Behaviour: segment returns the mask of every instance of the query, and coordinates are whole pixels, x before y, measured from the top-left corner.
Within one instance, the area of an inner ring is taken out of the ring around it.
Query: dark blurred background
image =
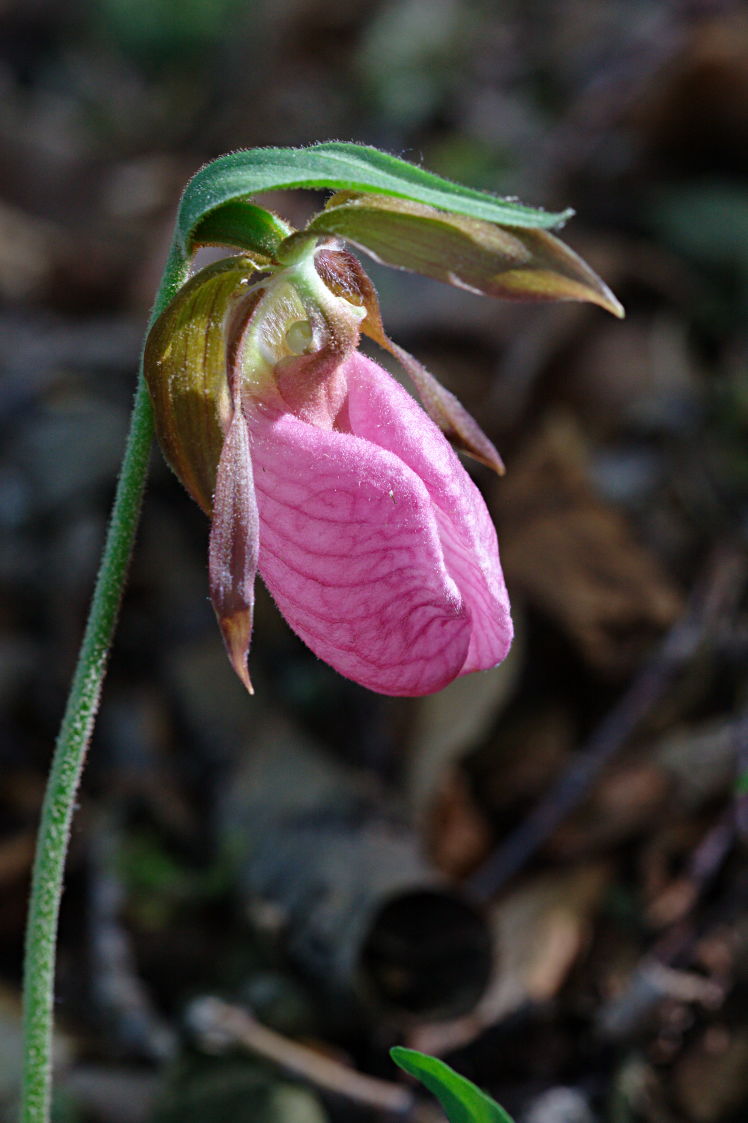
[[[251,663],[257,696],[248,700],[227,665],[207,597],[207,523],[155,454],[142,527],[74,832],[63,913],[59,966],[57,1123],[243,1123],[432,1118],[425,1104],[392,1106],[395,1073],[385,1050],[397,1041],[437,1052],[498,1097],[521,1123],[739,1123],[748,1112],[747,746],[745,540],[748,523],[748,381],[748,10],[727,0],[241,0],[11,0],[0,7],[0,450],[0,1120],[13,1119],[18,1072],[20,959],[28,872],[47,766],[86,614],[127,423],[141,339],[183,184],[203,162],[232,148],[341,139],[373,144],[455,179],[553,209],[577,209],[563,236],[599,271],[628,309],[622,324],[589,306],[500,304],[372,265],[389,332],[457,393],[502,450],[509,471],[501,482],[475,470],[497,523],[519,636],[501,669],[463,680],[431,700],[381,699],[343,680],[311,656],[261,595]],[[307,1052],[304,1080],[269,1059],[252,1022],[228,1030],[206,995],[258,1019]],[[323,196],[282,193],[270,205],[299,222]],[[351,1067],[383,1080],[357,1100],[343,1090]],[[318,1058],[337,1062],[338,1091],[326,1088]]]

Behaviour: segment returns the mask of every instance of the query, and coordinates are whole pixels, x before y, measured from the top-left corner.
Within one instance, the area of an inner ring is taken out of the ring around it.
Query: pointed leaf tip
[[[419,1080],[439,1101],[450,1123],[513,1123],[512,1119],[500,1105],[473,1083],[439,1059],[412,1049],[396,1046],[390,1050],[391,1059],[402,1069]]]
[[[617,318],[623,320],[626,316],[625,308],[612,291],[603,282],[602,287],[601,298],[598,302],[599,306],[608,311]]]
[[[218,621],[228,656],[233,668],[250,695],[255,694],[249,674],[247,662],[251,639],[252,627],[252,613],[248,608],[229,616],[220,617]]]

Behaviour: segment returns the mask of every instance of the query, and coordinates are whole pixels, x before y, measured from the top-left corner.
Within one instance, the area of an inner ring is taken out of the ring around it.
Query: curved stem
[[[24,1068],[21,1123],[49,1123],[51,1095],[53,1013],[57,930],[66,856],[75,801],[98,709],[105,672],[137,530],[153,435],[153,417],[141,365],[127,442],[89,616],[54,753],[42,810],[31,887],[25,946],[24,981]],[[189,264],[175,242],[170,254],[150,321],[154,321],[187,276]]]

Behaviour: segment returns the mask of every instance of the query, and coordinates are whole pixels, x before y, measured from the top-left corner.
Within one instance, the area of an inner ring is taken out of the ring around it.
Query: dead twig
[[[579,804],[603,769],[660,699],[676,674],[697,652],[706,640],[732,611],[745,581],[745,557],[741,551],[721,549],[712,556],[704,579],[697,585],[682,616],[666,636],[660,648],[591,737],[579,758],[529,816],[469,879],[467,887],[479,899],[490,899],[538,851],[565,817]]]
[[[699,1002],[710,1009],[721,1005],[726,988],[723,983],[686,973],[682,967],[689,963],[703,924],[699,924],[695,913],[696,907],[711,886],[735,843],[739,829],[739,803],[732,803],[709,830],[694,851],[684,875],[670,887],[650,909],[650,919],[669,919],[669,927],[631,973],[625,989],[602,1007],[597,1019],[597,1030],[608,1039],[623,1040],[635,1032],[664,998],[675,998],[684,1002]],[[740,913],[744,903],[730,886],[730,909]],[[748,710],[738,717],[734,727],[745,735],[748,719]]]
[[[262,1025],[246,1010],[212,997],[204,997],[193,1002],[187,1013],[188,1023],[200,1038],[205,1048],[219,1050],[238,1045],[278,1065],[288,1072],[305,1079],[320,1089],[373,1109],[403,1116],[409,1114],[414,1104],[414,1097],[408,1089],[395,1083],[359,1074],[340,1062],[321,1055],[307,1046],[301,1045]]]

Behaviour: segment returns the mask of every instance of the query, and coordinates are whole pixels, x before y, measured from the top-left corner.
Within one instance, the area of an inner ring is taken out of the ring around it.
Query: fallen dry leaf
[[[617,675],[631,671],[651,643],[652,639],[675,620],[681,606],[681,597],[652,554],[639,543],[623,515],[600,499],[588,477],[583,438],[573,419],[558,414],[549,420],[512,465],[498,491],[497,515],[502,543],[502,558],[510,590],[524,594],[529,603],[547,615],[565,631],[587,662],[602,674]]]

